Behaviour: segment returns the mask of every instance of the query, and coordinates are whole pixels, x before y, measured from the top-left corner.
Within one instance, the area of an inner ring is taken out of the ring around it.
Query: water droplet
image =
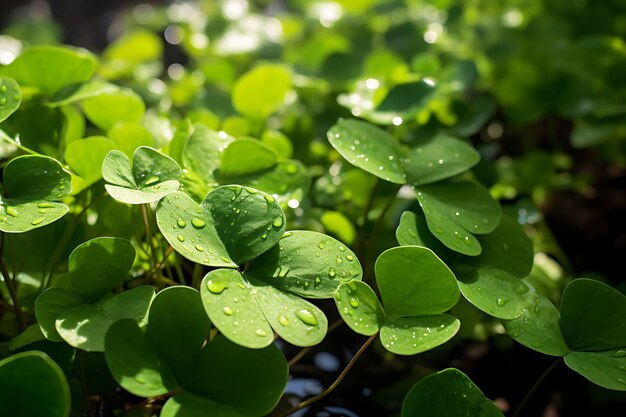
[[[227,306],[224,306],[222,310],[224,314],[230,316],[234,313],[233,309]]]
[[[318,284],[322,283],[321,282],[321,279],[318,275],[315,279],[315,283]]]
[[[1,100],[0,98],[0,105],[5,105],[7,101],[6,98],[2,98]]]
[[[31,223],[31,225],[37,225],[41,223],[46,219],[44,218],[40,218],[33,220]]]
[[[283,326],[288,326],[289,324],[290,323],[288,318],[283,315],[280,315],[278,318],[278,322]]]
[[[239,287],[239,288],[244,289],[246,288],[244,284],[240,283],[235,284]]]
[[[486,218],[482,218],[481,221],[484,225],[485,223],[485,225],[489,223],[489,220]]]
[[[265,239],[269,236],[267,235],[269,234],[266,233],[262,234],[261,238],[264,239]]]
[[[283,222],[283,221],[282,217],[276,217],[273,221],[273,226],[278,227],[282,226]]]
[[[290,268],[288,267],[290,266],[280,266],[279,269],[278,275],[280,278],[284,278],[288,273]]]
[[[204,220],[198,218],[194,218],[193,220],[192,218],[192,225],[197,228],[201,228],[205,227],[206,223]]]
[[[37,206],[39,208],[52,208],[55,206],[52,203],[44,202],[40,203],[38,203]]]
[[[302,309],[295,312],[296,315],[302,322],[311,326],[316,326],[318,325],[318,321],[313,313],[306,309]]]
[[[626,372],[626,365],[622,364],[615,364],[615,368],[619,370],[624,371]]]
[[[195,249],[200,252],[203,252],[204,250],[203,246],[199,245],[195,245]]]
[[[157,176],[152,176],[145,180],[144,185],[146,185],[148,186],[153,184],[159,181],[159,177]]]
[[[216,294],[220,294],[226,289],[226,285],[222,283],[210,280],[207,283],[207,288],[211,293]]]
[[[496,302],[498,306],[502,307],[503,306],[507,304],[510,300],[508,298],[504,297],[500,298],[498,298]]]
[[[625,384],[626,386],[626,380],[625,380],[621,378],[616,378],[616,380],[622,384]]]
[[[8,88],[4,85],[3,84],[0,88],[0,92],[2,93],[6,93],[7,89]]]
[[[326,246],[325,245],[323,242],[319,242],[318,245],[319,248],[322,249]]]
[[[263,337],[267,336],[267,332],[264,330],[259,328],[255,330],[255,334],[258,336]]]
[[[349,293],[353,293],[357,291],[357,287],[355,282],[351,281],[347,284],[349,288]]]
[[[618,358],[626,357],[626,350],[622,349],[621,349],[614,352],[609,356],[613,357]]]
[[[473,242],[467,235],[464,239],[464,243],[468,246],[472,246],[473,244]]]
[[[343,261],[341,257],[339,256],[337,256],[336,261],[337,264],[341,264]]]
[[[543,345],[539,342],[535,342],[531,343],[532,346],[536,348],[541,348],[542,346]]]
[[[359,306],[359,302],[355,298],[351,298],[349,302],[350,306],[354,308],[358,308]]]
[[[354,257],[351,255],[347,255],[346,258],[348,261],[353,261]]]
[[[18,216],[18,212],[14,207],[8,206],[7,206],[5,210],[7,211],[5,212],[13,217],[17,217]]]
[[[182,235],[178,235],[177,238],[180,242],[184,242],[185,241],[185,237]]]
[[[332,268],[330,268],[328,275],[331,277],[335,277],[336,275],[336,273],[334,269]]]
[[[186,221],[181,218],[180,217],[177,221],[177,223],[178,227],[182,228],[186,227]]]

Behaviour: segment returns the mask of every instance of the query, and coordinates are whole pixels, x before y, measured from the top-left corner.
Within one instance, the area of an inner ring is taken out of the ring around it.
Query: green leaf
[[[453,250],[471,256],[475,256],[481,253],[481,245],[473,235],[491,233],[501,220],[501,207],[489,194],[483,186],[475,182],[461,181],[456,182],[448,181],[428,185],[423,185],[416,189],[418,201],[424,212],[429,229],[444,245]]]
[[[435,89],[432,85],[421,80],[419,81],[406,83],[397,85],[391,88],[383,100],[371,113],[370,118],[378,123],[390,124],[394,123],[397,124],[399,120],[393,120],[397,117],[400,117],[400,122],[414,118],[419,112],[425,108],[432,96]]]
[[[278,130],[265,130],[262,135],[260,139],[263,143],[274,151],[279,158],[283,159],[287,159],[292,157],[293,153],[293,147],[292,143],[289,138]]]
[[[331,298],[341,283],[362,278],[362,268],[355,254],[343,244],[331,237],[320,233],[309,231],[294,231],[284,234],[278,244],[254,260],[246,272],[246,276],[251,276],[268,283],[275,287],[306,297],[315,298]]]
[[[460,327],[460,321],[454,317],[447,314],[438,314],[434,315],[425,315],[413,317],[409,317],[393,318],[389,319],[381,326],[380,335],[381,342],[386,349],[394,354],[403,355],[412,355],[432,349],[450,340],[458,331]]]
[[[149,147],[141,146],[134,151],[132,166],[128,157],[121,151],[113,150],[106,155],[102,164],[102,176],[109,184],[104,185],[106,189],[113,198],[128,204],[144,204],[156,201],[177,190],[179,186],[180,168],[174,160]]]
[[[502,323],[510,336],[519,343],[529,348],[548,355],[559,356],[564,356],[569,352],[559,326],[560,315],[558,309],[544,296],[534,291],[534,302],[526,307],[522,315],[514,320],[506,320]]]
[[[174,192],[159,202],[156,214],[157,224],[163,235],[173,248],[186,258],[192,261],[203,265],[232,267],[236,266],[220,239],[206,201],[199,205],[183,192]]]
[[[428,248],[416,246],[403,246],[389,249],[381,254],[378,258],[375,265],[376,278],[387,317],[394,318],[405,316],[430,315],[441,313],[455,305],[459,297],[459,289],[454,275],[446,265]]]
[[[70,210],[64,203],[54,202],[68,195],[71,190],[71,174],[64,170],[60,163],[52,158],[43,156],[26,155],[12,159],[5,167],[3,176],[5,193],[10,197],[0,197],[0,231],[11,233],[21,233],[50,224],[62,217]]]
[[[251,350],[237,346],[224,337],[218,336],[209,343],[199,356],[196,368],[196,374],[185,386],[186,390],[170,399],[160,414],[165,417],[183,416],[250,417],[260,417],[269,413],[276,405],[281,396],[288,379],[288,368],[284,357],[278,348],[271,346],[263,349]]]
[[[426,219],[422,211],[418,209],[418,213],[408,211],[404,211],[401,216],[399,224],[396,230],[396,238],[399,244],[403,246],[424,246],[429,248],[444,260],[452,259],[456,254],[440,242],[430,231],[427,224]]]
[[[120,90],[116,92],[104,93],[91,97],[87,98],[82,101],[83,110],[87,118],[100,129],[106,132],[110,130],[119,122],[128,122],[139,123],[143,117],[145,109],[145,105],[141,97],[131,90]]]
[[[69,417],[71,408],[70,391],[64,374],[61,368],[43,352],[35,351],[29,351],[14,355],[0,361],[0,401],[0,409],[7,415],[18,417]]]
[[[6,119],[19,108],[22,98],[21,91],[18,84],[12,78],[4,77],[0,77],[0,123]]]
[[[118,92],[119,88],[115,85],[101,80],[92,80],[85,83],[69,85],[56,93],[45,105],[49,107],[58,107],[63,106],[95,96],[102,94]]]
[[[406,175],[400,160],[403,156],[404,151],[396,139],[386,132],[366,122],[347,119],[349,120],[339,120],[328,132],[327,137],[332,146],[350,163],[384,180],[399,184],[406,184]]]
[[[109,132],[109,138],[115,143],[115,147],[121,151],[130,158],[132,158],[136,150],[140,147],[154,147],[154,141],[151,133],[146,128],[139,124],[128,122],[118,122]]]
[[[38,89],[44,94],[49,96],[66,86],[84,82],[90,79],[96,70],[97,60],[93,54],[83,49],[64,46],[32,46],[24,51],[10,64],[0,70],[1,74],[14,78],[22,87],[34,87]]]
[[[109,152],[115,148],[115,144],[106,137],[99,136],[95,136],[79,140],[74,141],[68,145],[65,151],[65,160],[72,170],[78,174],[86,183],[86,185],[90,185],[102,178],[102,163]]]
[[[214,326],[226,337],[235,343],[250,348],[257,349],[269,346],[273,341],[273,334],[271,326],[264,317],[263,312],[253,296],[248,284],[238,270],[218,269],[207,274],[204,278],[201,285],[201,294],[204,307],[206,312]]]
[[[494,269],[482,268],[478,269],[460,266],[455,269],[459,286],[464,297],[473,305],[484,312],[495,317],[508,320],[515,319],[521,316],[530,304],[532,300],[529,288],[524,282],[504,271]]]
[[[419,380],[411,389],[406,396],[402,405],[401,417],[413,417],[419,415],[455,417],[465,417],[469,416],[482,417],[504,417],[494,403],[485,398],[484,394],[477,388],[467,376],[458,370],[450,368],[430,375]]]
[[[260,307],[266,319],[277,334],[285,341],[297,346],[312,346],[322,341],[327,332],[328,324],[326,316],[319,308],[307,301],[295,295],[280,290],[262,281],[246,276],[251,286],[251,291],[256,302]]]
[[[626,316],[626,296],[609,286],[598,281],[587,279],[576,279],[567,286],[563,293],[561,303],[561,328],[568,347],[573,350],[606,350],[626,347],[626,324],[624,320]]]
[[[334,295],[336,307],[342,318],[351,329],[357,333],[368,336],[372,335],[379,331],[380,327],[385,322],[385,314],[382,305],[371,288],[365,283],[361,281],[350,281],[341,284],[337,289]]]
[[[106,333],[110,326],[118,320],[127,319],[132,319],[137,322],[142,322],[147,315],[148,309],[154,295],[154,290],[148,286],[140,286],[109,297],[104,298],[95,304],[84,304],[65,311],[59,315],[55,323],[57,331],[62,338],[70,345],[87,351],[101,352],[105,350],[104,342]]]
[[[280,206],[272,196],[254,189],[232,185],[219,187],[209,193],[202,204],[210,213],[217,232],[231,259],[238,264],[246,262],[262,254],[274,246],[283,235],[286,225],[286,218]]]
[[[88,241],[76,247],[69,256],[68,263],[68,272],[67,276],[71,284],[72,289],[87,301],[95,301],[106,295],[118,284],[124,281],[134,262],[136,253],[133,244],[126,239],[111,237],[99,237]]]
[[[148,320],[149,326],[146,327],[146,334],[151,340],[162,358],[172,371],[177,381],[183,381],[189,378],[193,371],[197,357],[209,333],[210,323],[203,307],[199,292],[193,288],[179,286],[166,288],[157,294],[150,307]],[[184,327],[181,323],[181,318],[184,318]]]
[[[564,359],[567,366],[592,382],[602,387],[614,390],[622,391],[626,391],[626,349],[622,349],[597,352],[580,352],[572,351],[567,354]]]
[[[275,165],[277,161],[277,156],[273,150],[257,140],[253,139],[238,139],[228,145],[228,147],[222,152],[220,174],[227,177],[239,176],[257,172],[271,167]]]
[[[220,168],[222,151],[235,139],[223,132],[217,132],[210,129],[205,126],[196,124],[193,133],[189,138],[184,146],[182,154],[182,162],[184,167],[196,174],[205,182],[214,182],[214,171]]]
[[[404,160],[404,169],[407,176],[405,182],[409,183],[416,186],[431,183],[458,175],[468,170],[479,162],[480,156],[476,150],[470,145],[465,142],[450,136],[440,134],[426,140],[418,141],[414,147],[406,152]]]
[[[62,288],[55,287],[47,289],[38,296],[35,303],[35,313],[37,320],[42,332],[47,339],[54,342],[61,342],[63,339],[56,330],[56,320],[63,312],[79,306],[83,304],[82,298],[77,294]]]
[[[177,384],[174,374],[167,363],[162,360],[157,347],[145,332],[138,325],[134,320],[125,319],[117,321],[111,325],[106,335],[104,352],[107,364],[115,380],[126,390],[135,395],[146,397],[150,397],[164,394],[176,388]]]
[[[234,84],[231,94],[233,105],[238,112],[252,119],[259,120],[265,119],[278,110],[283,104],[287,94],[291,88],[291,74],[289,70],[281,66],[277,65],[264,64],[260,65],[244,74]]]

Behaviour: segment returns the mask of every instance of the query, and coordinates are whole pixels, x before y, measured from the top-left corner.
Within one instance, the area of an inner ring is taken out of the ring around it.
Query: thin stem
[[[367,340],[356,353],[337,378],[326,390],[315,396],[300,403],[291,409],[282,414],[278,417],[285,417],[322,399],[332,392],[342,381],[360,357],[374,340],[377,338],[378,332],[367,339]]]
[[[20,326],[21,330],[25,330],[28,325],[20,304],[19,298],[14,284],[13,279],[10,275],[5,264],[3,252],[4,248],[4,234],[0,232],[0,271],[3,277],[9,293],[13,303],[13,308],[18,319]]]
[[[156,267],[158,263],[157,258],[156,252],[152,238],[152,233],[146,208],[147,204],[140,205],[146,234],[146,237],[150,248],[150,252],[152,260],[153,267]]]
[[[313,347],[309,346],[302,349],[288,361],[288,366],[291,367],[301,360],[311,349]],[[345,322],[342,319],[338,319],[329,326],[327,332],[328,333],[332,332],[342,324]]]
[[[558,357],[552,364],[537,380],[531,388],[518,406],[514,413],[511,417],[520,417],[522,414],[522,412],[527,405],[529,401],[535,393],[545,380],[558,366],[562,361],[562,357]]]
[[[0,139],[5,141],[11,144],[21,150],[27,153],[34,155],[42,155],[24,146],[19,142],[8,136],[2,133],[0,133]]]
[[[135,411],[142,408],[149,406],[153,403],[160,400],[164,399],[176,394],[177,390],[174,390],[157,396],[148,398],[141,402],[134,405],[118,414],[118,417],[126,416]]]
[[[164,264],[167,259],[173,252],[174,248],[170,245],[163,256],[162,260],[157,263],[147,274],[147,278],[151,278],[152,276],[156,274],[162,269]]]
[[[84,365],[84,352],[79,350],[80,371],[83,393],[86,405],[87,411],[89,417],[93,417],[94,416],[86,382],[86,379]]]

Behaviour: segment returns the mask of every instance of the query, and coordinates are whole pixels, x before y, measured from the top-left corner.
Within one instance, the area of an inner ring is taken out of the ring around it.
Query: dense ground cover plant
[[[531,350],[557,358],[549,372],[563,361],[573,373],[609,390],[626,391],[626,296],[601,280],[564,276],[567,260],[541,220],[537,207],[557,188],[575,188],[578,180],[563,181],[560,171],[568,166],[566,154],[532,153],[497,159],[502,118],[521,127],[558,115],[572,121],[571,143],[578,147],[594,146],[613,163],[622,163],[624,83],[612,73],[626,62],[617,2],[592,8],[611,29],[583,30],[578,23],[583,8],[567,13],[568,4],[523,2],[514,7],[455,2],[298,2],[283,9],[231,0],[219,6],[211,2],[178,3],[159,10],[144,4],[122,19],[124,31],[99,54],[53,42],[43,27],[31,33],[16,23],[0,39],[0,154],[3,164],[0,216],[1,327],[0,409],[17,416],[120,415],[205,416],[283,416],[308,407],[333,391],[372,343],[382,357],[410,357],[466,339],[479,340],[502,333]],[[402,415],[504,415],[462,371],[450,368],[412,379],[400,406],[385,411]],[[314,397],[293,404],[284,392],[295,364],[343,323],[354,333],[367,337],[334,383]],[[162,34],[187,61],[164,67]],[[576,68],[562,64],[563,54],[574,58],[603,47],[603,60],[584,60]],[[557,35],[545,28],[557,22],[564,29]],[[287,362],[289,346],[303,348]],[[502,49],[512,44],[517,51],[512,57]]]

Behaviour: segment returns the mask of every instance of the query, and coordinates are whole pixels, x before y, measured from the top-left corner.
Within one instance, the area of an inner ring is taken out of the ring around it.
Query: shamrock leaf
[[[53,341],[64,340],[71,345],[84,350],[100,352],[104,350],[104,338],[107,330],[116,321],[127,318],[142,322],[155,292],[150,286],[141,286],[114,295],[109,292],[125,279],[135,259],[135,250],[131,243],[122,238],[103,237],[93,239],[78,246],[70,255],[68,266],[69,271],[65,278],[68,288],[55,287],[47,289],[35,301],[35,314],[42,331],[46,338]]]
[[[6,166],[4,170],[4,189],[6,196],[0,196],[0,231],[11,233],[21,233],[50,224],[65,215],[70,210],[65,204],[58,202],[71,192],[71,174],[65,171],[59,162],[52,158],[44,156],[27,155],[12,159]]]
[[[0,361],[0,384],[3,388],[0,392],[0,406],[4,413],[11,416],[36,417],[69,417],[71,408],[70,389],[62,369],[45,353],[33,350],[12,355]]]
[[[157,223],[161,231],[170,244],[181,254],[192,261],[206,265],[231,267],[248,261],[267,251],[276,244],[284,232],[286,220],[281,208],[272,196],[257,190],[236,185],[217,187],[207,195],[203,202],[199,205],[183,192],[176,192],[161,200],[157,208]]]
[[[178,179],[181,175],[181,171],[177,163],[172,159],[149,147],[141,146],[134,151],[132,166],[129,158],[122,151],[112,150],[106,156],[102,164],[102,177],[110,184],[105,184],[106,189],[112,197],[119,201],[129,204],[144,204],[156,201],[177,190],[179,186]]]
[[[114,377],[122,387],[135,395],[149,397],[176,391],[175,395],[168,400],[161,412],[162,416],[189,415],[209,415],[252,417],[265,415],[273,409],[281,395],[287,380],[288,372],[286,362],[281,352],[274,346],[253,350],[237,346],[221,335],[204,344],[211,324],[204,312],[198,291],[187,287],[171,287],[160,292],[155,298],[150,308],[148,323],[144,330],[131,320],[123,320],[114,324],[107,334],[105,355],[107,363]]]
[[[132,122],[136,123],[140,122],[143,117],[145,110],[145,105],[141,97],[129,89],[120,89],[117,91],[105,92],[85,98],[82,102],[82,105],[85,116],[95,125],[102,130],[106,132],[110,130],[119,122]]]
[[[233,105],[238,112],[252,119],[259,120],[263,120],[267,118],[281,107],[285,100],[287,94],[291,88],[291,74],[286,68],[276,65],[260,65],[241,76],[236,82],[232,90],[232,99]]]
[[[288,342],[298,346],[309,346],[320,342],[327,332],[327,319],[321,310],[304,299],[274,287],[265,282],[231,269],[219,269],[208,273],[202,281],[201,292],[204,308],[212,323],[229,339],[237,344],[251,348],[264,348],[274,341],[272,329]]]
[[[15,80],[7,77],[0,77],[0,123],[6,119],[19,108],[22,98],[21,92],[19,86]]]

